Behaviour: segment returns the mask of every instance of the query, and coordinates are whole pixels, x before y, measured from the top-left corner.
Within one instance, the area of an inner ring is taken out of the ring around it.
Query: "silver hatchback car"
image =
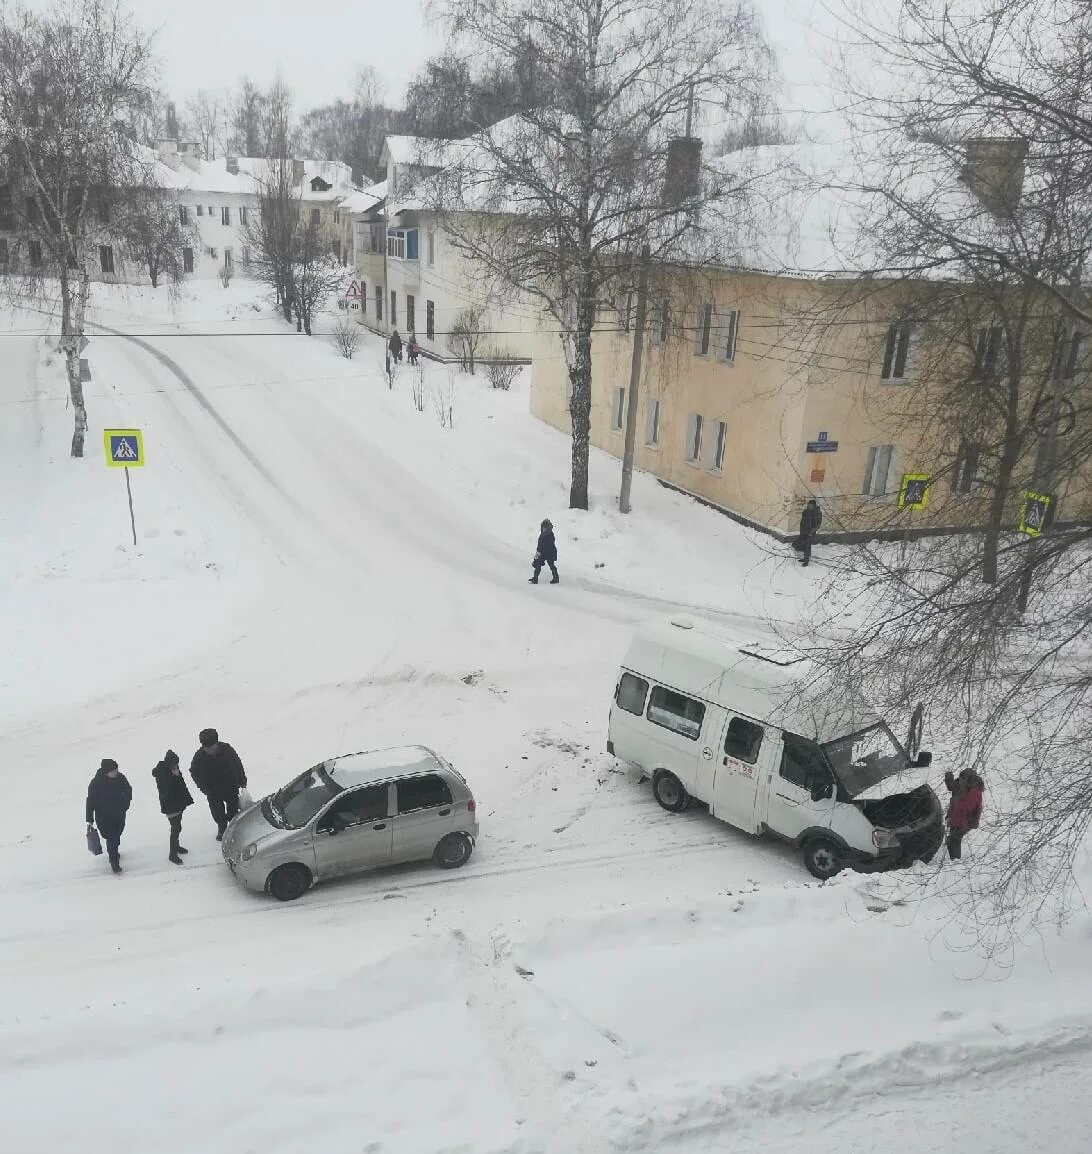
[[[238,815],[225,832],[221,850],[235,877],[249,889],[266,892],[284,902],[300,898],[316,882],[387,865],[431,859],[444,869],[462,866],[470,857],[479,833],[475,800],[464,778],[444,759],[426,747],[416,746],[345,755],[320,763]]]

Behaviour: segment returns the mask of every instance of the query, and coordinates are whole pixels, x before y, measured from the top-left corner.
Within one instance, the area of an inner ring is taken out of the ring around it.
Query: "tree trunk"
[[[80,371],[80,339],[83,334],[88,282],[88,275],[81,265],[74,293],[67,267],[63,267],[60,276],[62,301],[61,334],[60,346],[64,354],[71,401],[73,406],[74,426],[70,455],[74,458],[83,458],[87,421],[86,407]]]
[[[158,285],[158,268],[154,265],[150,265],[149,269],[150,275],[151,286],[154,290]]]
[[[1015,446],[1015,440],[1010,438],[1006,443],[998,467],[998,473],[989,508],[983,552],[982,567],[982,579],[985,584],[996,585],[998,577],[998,554],[1006,503],[1009,496],[1013,473],[1017,462],[1018,452]]]

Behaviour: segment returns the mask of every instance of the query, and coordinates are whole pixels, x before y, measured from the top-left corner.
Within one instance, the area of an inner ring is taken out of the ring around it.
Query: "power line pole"
[[[622,475],[619,499],[620,513],[627,514],[631,512],[631,489],[635,447],[637,414],[644,341],[644,333],[647,305],[648,274],[650,258],[650,249],[647,241],[641,248],[630,379],[628,394]]]

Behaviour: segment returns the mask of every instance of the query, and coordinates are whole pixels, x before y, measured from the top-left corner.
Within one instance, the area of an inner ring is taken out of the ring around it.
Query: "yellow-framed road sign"
[[[1050,495],[1025,491],[1024,500],[1021,510],[1021,516],[1018,528],[1020,532],[1030,537],[1039,537],[1045,529],[1052,499]]]
[[[923,474],[904,474],[901,481],[898,500],[898,507],[910,509],[923,510],[927,507],[929,491],[932,479],[931,475]]]
[[[104,429],[104,447],[107,466],[112,467],[141,467],[145,465],[142,431],[138,429]]]

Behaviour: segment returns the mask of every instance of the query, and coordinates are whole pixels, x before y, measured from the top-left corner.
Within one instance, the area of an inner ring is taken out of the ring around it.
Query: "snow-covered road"
[[[67,462],[63,384],[35,338],[4,336],[0,480],[15,497],[0,519],[5,642],[0,749],[5,801],[0,833],[0,1125],[17,1150],[56,1152],[95,1133],[116,1151],[509,1152],[872,1150],[896,1137],[902,1150],[942,1150],[957,1129],[963,1154],[1039,1149],[1027,1134],[1054,1138],[1056,1150],[1092,1124],[1088,1079],[1092,994],[1085,979],[1088,931],[1024,952],[1005,982],[990,980],[965,938],[923,905],[898,906],[862,877],[816,886],[790,850],[734,832],[697,810],[670,816],[602,747],[616,667],[634,623],[678,605],[701,605],[745,639],[792,615],[803,581],[734,526],[641,479],[628,543],[602,513],[581,522],[543,504],[564,490],[564,440],[525,417],[526,397],[467,392],[454,434],[382,386],[371,341],[351,365],[321,343],[287,335],[180,335],[116,304],[101,323],[151,335],[93,340],[89,459]],[[479,799],[483,836],[470,865],[451,875],[416,866],[324,886],[290,907],[242,893],[221,865],[208,813],[186,813],[187,865],[171,866],[149,770],[169,745],[188,758],[201,727],[214,724],[242,753],[257,794],[326,755],[417,740],[443,750],[468,777]],[[100,757],[115,756],[135,786],[120,880],[82,849],[82,791]],[[144,428],[150,464],[132,477],[141,545],[131,548],[122,481],[99,463],[97,436],[110,424]],[[545,511],[567,527],[559,588],[526,586],[532,532]],[[601,494],[614,484],[614,464],[596,456]]]

